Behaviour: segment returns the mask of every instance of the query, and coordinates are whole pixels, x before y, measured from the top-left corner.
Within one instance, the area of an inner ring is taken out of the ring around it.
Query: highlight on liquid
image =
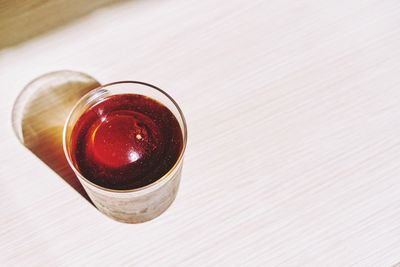
[[[80,116],[72,130],[71,139],[71,157],[74,165],[85,178],[96,184],[106,188],[121,190],[135,189],[153,183],[167,173],[176,163],[183,148],[183,140],[182,131],[176,118],[169,109],[157,101],[146,96],[135,94],[121,94],[107,97],[89,108]]]

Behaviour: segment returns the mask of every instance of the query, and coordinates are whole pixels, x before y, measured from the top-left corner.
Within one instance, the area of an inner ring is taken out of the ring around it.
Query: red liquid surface
[[[77,169],[82,173],[84,177],[96,184],[111,189],[133,189],[147,185],[159,179],[171,169],[178,159],[183,147],[183,140],[181,128],[177,120],[170,110],[155,100],[141,95],[131,94],[124,94],[111,96],[89,108],[78,120],[72,131],[72,159]]]

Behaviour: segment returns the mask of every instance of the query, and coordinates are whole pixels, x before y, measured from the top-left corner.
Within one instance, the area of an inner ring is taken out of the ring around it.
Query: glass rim
[[[75,104],[68,115],[64,125],[62,136],[63,148],[65,156],[69,165],[75,173],[79,175],[84,181],[100,190],[115,193],[122,193],[141,192],[151,188],[165,181],[168,177],[172,178],[171,174],[181,165],[186,148],[187,142],[187,126],[185,118],[181,109],[175,100],[167,93],[163,90],[151,84],[145,82],[128,80],[124,80],[105,84],[91,90],[83,95]],[[71,159],[70,153],[67,147],[67,133],[68,125],[74,112],[75,112],[77,108],[84,100],[88,95],[94,92],[118,84],[138,84],[143,85],[149,87],[158,91],[169,99],[173,104],[178,111],[180,117],[181,117],[183,126],[181,130],[183,134],[183,145],[179,156],[174,165],[162,176],[153,182],[149,184],[137,188],[129,189],[113,189],[101,186],[93,182],[88,179],[76,168]]]

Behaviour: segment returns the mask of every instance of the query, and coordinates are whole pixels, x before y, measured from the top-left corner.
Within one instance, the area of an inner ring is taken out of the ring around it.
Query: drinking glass
[[[129,223],[141,223],[152,219],[160,215],[171,205],[175,198],[178,190],[182,171],[183,159],[187,141],[187,128],[184,116],[178,104],[164,91],[154,86],[147,83],[135,81],[121,81],[104,85],[87,93],[79,100],[70,113],[65,123],[63,134],[63,149],[68,162],[95,206],[104,214],[118,221]],[[96,184],[85,178],[75,165],[72,159],[71,152],[71,135],[75,124],[83,113],[89,108],[98,102],[110,96],[120,94],[137,94],[149,97],[159,102],[169,109],[175,116],[180,126],[182,132],[183,142],[182,149],[177,161],[167,173],[152,183],[139,188],[124,190],[117,190],[104,187]]]

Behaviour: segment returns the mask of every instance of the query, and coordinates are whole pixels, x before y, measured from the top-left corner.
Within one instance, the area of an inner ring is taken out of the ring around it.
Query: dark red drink
[[[176,118],[169,109],[153,99],[141,95],[131,94],[122,94],[108,97],[95,104],[82,114],[73,128],[71,153],[73,163],[85,178],[98,185],[112,189],[134,189],[150,184],[165,175],[177,161],[182,150],[183,140],[181,128]]]

